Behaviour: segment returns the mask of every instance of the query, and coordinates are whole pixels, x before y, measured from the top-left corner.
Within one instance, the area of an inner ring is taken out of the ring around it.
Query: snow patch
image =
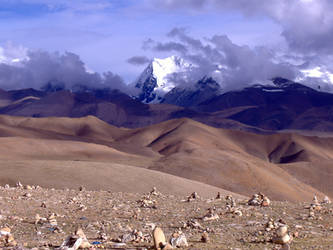
[[[284,92],[284,90],[282,89],[264,89],[263,87],[262,91],[269,92]]]

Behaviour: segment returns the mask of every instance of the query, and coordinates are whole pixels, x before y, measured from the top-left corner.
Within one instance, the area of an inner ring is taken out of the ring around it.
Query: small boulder
[[[174,235],[173,236],[170,241],[172,247],[175,248],[181,248],[188,247],[188,243],[185,235],[181,232]]]
[[[208,243],[210,241],[209,236],[207,232],[204,232],[201,237],[201,242],[206,243]]]
[[[322,203],[325,204],[331,204],[331,201],[328,196],[325,196]]]
[[[282,245],[287,244],[291,242],[291,238],[288,233],[288,229],[287,225],[282,225],[277,228],[275,235],[272,239],[273,243],[277,244],[281,244]]]
[[[164,248],[167,244],[167,243],[163,230],[159,227],[155,227],[153,231],[153,236],[154,246],[156,250],[160,250]]]

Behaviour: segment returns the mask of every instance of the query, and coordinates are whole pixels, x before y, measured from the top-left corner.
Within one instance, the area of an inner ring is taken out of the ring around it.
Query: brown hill
[[[323,193],[333,196],[333,186],[330,181],[333,171],[330,165],[333,159],[333,139],[287,133],[267,135],[259,135],[245,132],[215,128],[187,119],[177,119],[138,129],[124,129],[111,126],[94,117],[76,118],[29,118],[0,116],[0,140],[2,176],[0,180],[0,185],[9,180],[14,181],[26,177],[29,181],[57,187],[85,185],[90,188],[108,189],[108,185],[114,184],[114,188],[119,191],[128,185],[127,191],[134,189],[139,192],[158,183],[164,177],[167,181],[160,185],[166,190],[174,185],[194,191],[207,190],[207,186],[199,186],[199,182],[204,183],[244,195],[250,195],[255,192],[262,191],[274,199],[298,201],[311,199],[314,193]],[[177,176],[178,184],[171,184],[172,176]],[[27,168],[21,173],[22,164]],[[198,182],[188,182],[193,179]],[[44,170],[38,172],[39,168]]]

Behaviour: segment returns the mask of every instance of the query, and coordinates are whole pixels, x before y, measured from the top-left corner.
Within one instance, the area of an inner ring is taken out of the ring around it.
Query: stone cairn
[[[270,206],[271,201],[270,200],[269,198],[260,192],[258,193],[253,195],[251,199],[248,201],[248,205],[253,206],[259,206],[266,207]]]

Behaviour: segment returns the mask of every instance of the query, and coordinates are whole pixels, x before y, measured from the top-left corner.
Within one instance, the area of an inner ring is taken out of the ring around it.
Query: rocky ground
[[[206,199],[200,198],[200,190],[186,197],[180,197],[161,194],[155,189],[144,194],[117,193],[105,191],[86,191],[83,187],[78,190],[61,190],[47,189],[39,187],[18,185],[17,187],[0,187],[0,248],[9,249],[74,249],[79,245],[88,247],[92,249],[102,248],[107,249],[155,249],[153,234],[155,234],[155,242],[162,248],[170,250],[171,246],[188,249],[333,249],[333,207],[328,200],[325,202],[313,200],[306,203],[270,202],[268,198],[259,194],[253,197],[252,201],[244,200],[236,200],[230,196],[224,197],[213,197]],[[164,231],[165,243],[162,235]],[[62,243],[67,239],[67,244]],[[72,247],[76,240],[76,245]]]

